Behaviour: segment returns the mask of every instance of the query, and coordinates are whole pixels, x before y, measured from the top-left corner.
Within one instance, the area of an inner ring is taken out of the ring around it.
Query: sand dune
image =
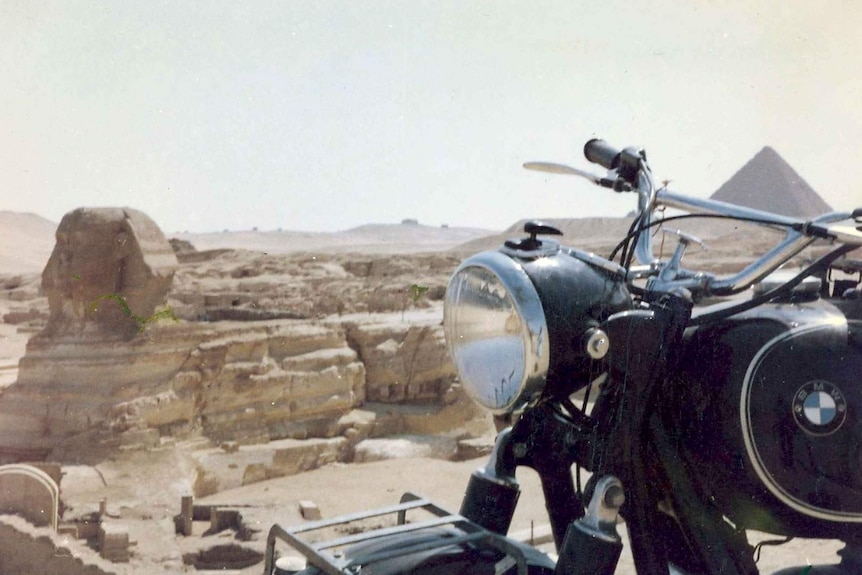
[[[53,249],[55,241],[54,235],[57,224],[35,214],[9,211],[0,211],[0,276],[35,273],[41,273],[44,266]]]
[[[371,254],[418,253],[447,250],[478,238],[495,235],[497,231],[474,228],[435,227],[416,224],[370,224],[338,232],[260,231],[227,231],[221,232],[165,234],[170,237],[190,242],[198,250],[223,249],[240,249],[275,254],[304,252],[335,253],[353,252]],[[41,273],[54,247],[57,224],[35,214],[0,210],[0,276]]]
[[[335,253],[351,252],[372,253],[414,253],[446,250],[477,238],[495,234],[495,231],[472,228],[431,227],[418,224],[369,224],[339,232],[255,231],[229,231],[218,233],[189,233],[173,234],[169,236],[192,243],[199,250],[217,249],[221,248],[254,250],[274,254],[302,252]]]

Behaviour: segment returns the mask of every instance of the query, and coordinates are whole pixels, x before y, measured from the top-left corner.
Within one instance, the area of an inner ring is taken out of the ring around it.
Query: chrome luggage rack
[[[327,575],[356,575],[363,565],[367,565],[380,561],[441,548],[470,544],[493,548],[506,554],[498,561],[496,572],[501,573],[517,565],[518,575],[528,575],[528,563],[523,551],[515,543],[472,522],[460,515],[450,513],[426,499],[409,492],[403,495],[399,504],[325,520],[321,520],[290,527],[274,524],[268,533],[264,575],[273,575],[276,557],[275,545],[278,540],[285,542],[303,555],[309,566],[314,566]],[[455,528],[461,535],[428,538],[393,548],[379,550],[345,556],[339,551],[349,546],[400,534],[414,533],[447,526]],[[312,541],[310,537],[302,537],[328,528],[343,527],[369,519],[385,517],[396,514],[396,525],[376,528],[321,541]],[[434,517],[423,521],[407,522],[407,512],[421,510]]]

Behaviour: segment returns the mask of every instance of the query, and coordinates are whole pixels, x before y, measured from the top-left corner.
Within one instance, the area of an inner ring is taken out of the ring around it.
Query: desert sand
[[[312,500],[327,518],[368,508],[394,504],[405,490],[421,494],[456,512],[470,472],[485,463],[480,459],[457,463],[430,458],[407,458],[346,465],[336,464],[290,477],[268,480],[196,500],[199,505],[242,505],[244,521],[257,533],[248,544],[260,550],[267,531],[272,523],[293,524],[303,522],[298,505],[301,500]],[[64,465],[63,499],[68,511],[78,514],[97,510],[101,500],[107,501],[108,517],[116,517],[128,525],[134,546],[132,563],[115,566],[118,573],[171,573],[194,572],[193,568],[183,564],[183,555],[218,543],[234,541],[234,533],[229,530],[207,537],[182,538],[175,535],[172,517],[180,511],[180,497],[189,491],[188,474],[171,449],[142,452],[129,452],[95,466]],[[239,249],[239,257],[253,257],[260,252],[397,253],[450,250],[468,241],[491,235],[488,231],[412,228],[398,225],[370,227],[342,234],[300,234],[288,232],[250,232],[176,236],[203,249]],[[0,276],[7,285],[24,286],[33,299],[23,302],[0,298],[0,315],[47,306],[39,297],[39,275],[53,244],[51,223],[31,215],[15,216],[18,224],[3,226]],[[780,567],[833,561],[836,543],[794,541],[784,546],[764,548],[760,565],[764,574]],[[539,534],[548,524],[537,476],[528,470],[519,473],[523,493],[512,529],[523,534],[532,528]],[[27,339],[33,332],[0,322],[0,390],[13,381],[17,361],[24,355]],[[634,573],[630,557],[625,553],[618,572],[624,574]],[[261,563],[236,572],[261,573]],[[736,247],[735,257],[746,257],[748,249]],[[196,532],[204,532],[207,524],[195,525]],[[612,238],[598,238],[608,244]]]

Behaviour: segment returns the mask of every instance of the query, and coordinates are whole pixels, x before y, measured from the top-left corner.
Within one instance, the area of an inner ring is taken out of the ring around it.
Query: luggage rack
[[[290,527],[284,527],[278,524],[273,525],[268,533],[265,561],[265,575],[273,575],[275,566],[275,545],[279,539],[303,554],[310,566],[314,566],[327,575],[356,575],[361,567],[375,562],[446,547],[468,544],[486,545],[506,554],[498,563],[498,574],[517,564],[518,575],[528,575],[527,560],[522,550],[504,537],[487,530],[460,515],[450,513],[430,501],[409,492],[403,495],[399,504],[325,520],[321,520]],[[414,533],[446,526],[455,527],[462,535],[435,538],[390,549],[386,549],[345,557],[337,550],[344,547],[399,534]],[[346,525],[368,519],[387,516],[397,514],[395,526],[383,527],[318,542],[314,542],[301,535],[329,528]],[[412,523],[407,522],[407,511],[422,509],[434,518]]]

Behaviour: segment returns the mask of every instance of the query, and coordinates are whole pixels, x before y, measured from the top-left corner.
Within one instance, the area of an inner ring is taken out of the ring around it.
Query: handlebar
[[[618,177],[618,183],[623,183],[637,187],[639,183],[639,172],[644,169],[648,169],[645,162],[646,158],[643,150],[633,147],[628,147],[622,150],[618,150],[602,139],[592,139],[584,145],[584,154],[588,161],[602,166],[609,170],[615,171]],[[624,185],[613,185],[613,189],[620,191],[631,189]]]
[[[722,277],[710,277],[707,283],[703,286],[708,293],[715,295],[730,295],[744,290],[761,280],[818,239],[826,239],[848,245],[862,245],[862,233],[856,228],[847,225],[847,220],[853,218],[849,213],[829,213],[808,221],[758,210],[715,200],[689,197],[663,188],[656,193],[656,205],[675,208],[690,212],[715,214],[733,219],[753,221],[763,226],[784,229],[786,234],[784,239],[756,260],[735,274]]]
[[[786,237],[771,250],[735,274],[721,277],[674,268],[654,257],[652,246],[652,233],[647,230],[640,234],[635,250],[635,255],[642,268],[631,276],[649,278],[648,289],[667,291],[676,288],[684,288],[704,294],[729,295],[742,291],[761,280],[820,237],[847,245],[862,246],[862,212],[825,214],[811,221],[807,221],[710,199],[694,198],[656,187],[644,153],[636,148],[617,149],[601,139],[591,139],[584,145],[584,154],[588,160],[616,172],[616,177],[633,185],[628,187],[639,194],[639,226],[642,231],[652,225],[655,209],[664,206],[695,213],[708,213],[739,220],[753,221],[761,225],[786,230]],[[543,163],[529,163],[524,167],[548,171]],[[586,175],[594,183],[603,185],[604,179]],[[557,173],[561,173],[558,164],[554,164]]]
[[[614,169],[618,166],[620,158],[621,151],[613,147],[601,139],[595,138],[588,141],[584,147],[584,154],[587,160],[591,162],[602,166],[609,170]]]

